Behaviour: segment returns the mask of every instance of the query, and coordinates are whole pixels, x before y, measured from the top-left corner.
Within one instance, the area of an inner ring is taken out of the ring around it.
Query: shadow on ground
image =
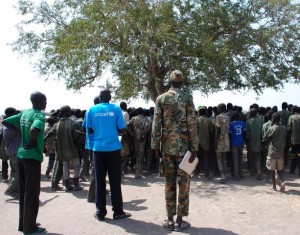
[[[127,232],[125,233],[134,234],[139,234],[148,235],[153,234],[157,235],[170,234],[173,232],[165,230],[162,226],[149,222],[142,221],[130,218],[122,220],[118,221],[117,221],[110,219],[106,219],[105,222],[112,225],[121,227]],[[180,231],[180,233],[187,234],[197,234],[218,235],[237,235],[236,233],[222,229],[210,228],[204,228],[192,227],[185,230]]]

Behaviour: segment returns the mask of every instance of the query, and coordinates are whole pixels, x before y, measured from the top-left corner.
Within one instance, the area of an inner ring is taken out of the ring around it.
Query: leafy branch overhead
[[[158,95],[167,89],[167,77],[170,70],[175,68],[183,71],[186,77],[185,86],[189,91],[198,90],[206,94],[222,90],[254,90],[259,93],[266,87],[278,89],[286,82],[299,82],[300,49],[299,44],[300,6],[287,0],[270,1],[266,0],[255,1],[245,0],[204,0],[200,1],[186,0],[56,0],[42,1],[38,4],[28,0],[19,0],[17,8],[20,14],[24,16],[24,20],[18,24],[19,37],[13,44],[14,50],[39,58],[35,61],[41,74],[47,77],[54,74],[65,80],[67,88],[78,90],[85,85],[93,85],[104,77],[102,75],[109,67],[114,77],[112,84],[116,95],[122,99],[138,97],[155,100]]]

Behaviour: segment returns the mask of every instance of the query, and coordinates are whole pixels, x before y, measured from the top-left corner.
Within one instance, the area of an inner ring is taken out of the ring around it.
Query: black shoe
[[[27,234],[23,233],[23,235],[32,235],[43,234],[47,232],[46,228],[38,227],[37,228],[33,233]]]
[[[113,219],[116,220],[127,218],[133,216],[131,214],[127,212],[123,212],[122,214],[117,215],[113,215]]]
[[[63,188],[57,185],[52,185],[51,187],[51,191],[61,191]]]
[[[18,227],[18,231],[22,232],[23,228],[22,227]],[[38,227],[42,225],[38,222],[36,222],[36,226]]]
[[[17,192],[5,191],[4,194],[11,197],[15,199],[19,199],[19,196]]]
[[[105,217],[104,215],[99,214],[95,214],[94,217],[99,221],[104,221]]]

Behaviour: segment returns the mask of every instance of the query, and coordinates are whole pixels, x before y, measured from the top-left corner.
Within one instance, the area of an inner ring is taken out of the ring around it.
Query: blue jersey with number
[[[231,146],[236,147],[240,147],[244,145],[244,140],[243,133],[246,129],[246,124],[242,121],[234,121],[230,123],[229,128],[229,133],[231,133]]]

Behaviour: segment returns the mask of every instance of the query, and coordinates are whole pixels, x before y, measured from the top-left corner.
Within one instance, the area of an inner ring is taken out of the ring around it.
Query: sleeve
[[[45,121],[46,123],[45,116],[45,115],[41,113],[38,113],[35,117],[33,122],[31,126],[31,128],[35,128],[40,130],[44,130],[45,126]]]
[[[126,129],[131,137],[133,137],[133,123],[134,117],[130,120],[129,121],[126,126]]]
[[[162,108],[160,100],[160,96],[159,96],[156,101],[154,115],[152,126],[151,144],[151,148],[154,149],[161,149],[160,142],[161,144],[162,128],[162,118],[163,120],[162,112]]]
[[[92,113],[90,109],[89,111],[87,111],[84,119],[83,126],[84,124],[86,128],[92,128]]]
[[[129,114],[126,112],[125,111],[123,118],[124,118],[125,126],[129,121]]]
[[[18,114],[4,119],[4,122],[10,124],[14,126],[20,127],[20,120],[22,112],[21,112]]]

